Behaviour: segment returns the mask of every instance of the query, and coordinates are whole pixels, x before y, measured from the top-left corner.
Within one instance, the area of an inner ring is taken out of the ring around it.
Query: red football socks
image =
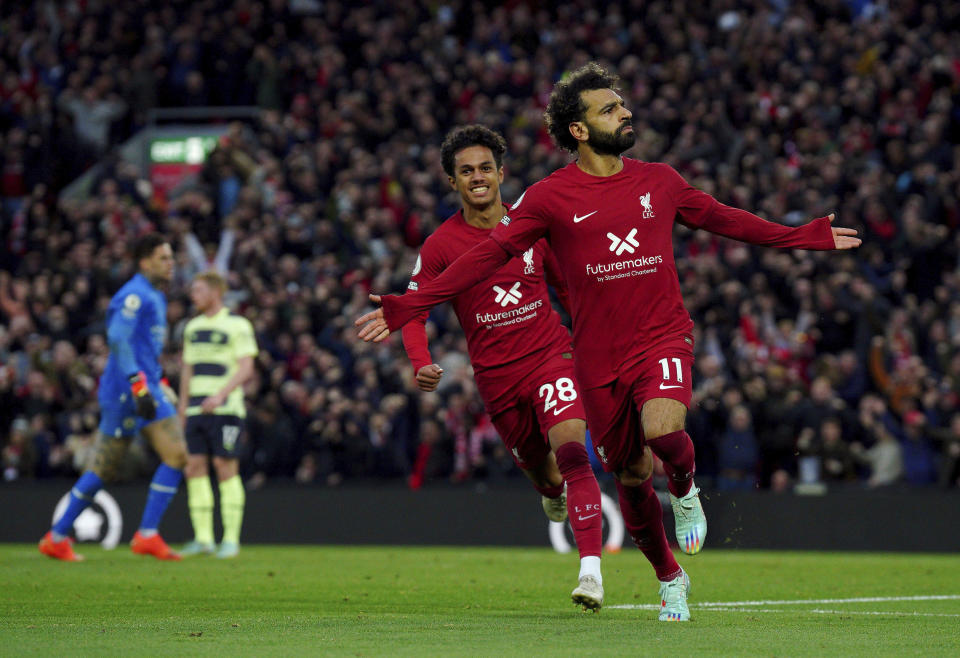
[[[647,439],[646,443],[654,454],[662,461],[665,473],[668,477],[667,484],[670,493],[679,498],[687,494],[690,489],[695,471],[695,455],[692,440],[684,430],[680,430],[652,439]]]
[[[652,478],[648,478],[642,485],[634,487],[625,486],[617,479],[616,484],[619,496],[619,502],[626,528],[635,543],[651,563],[659,581],[670,581],[680,571],[680,567],[671,552],[662,522],[662,506],[652,486]]]
[[[560,446],[555,453],[558,466],[567,486],[567,503],[568,517],[581,558],[589,556],[600,556],[602,545],[602,521],[600,488],[591,468],[585,446],[576,442],[569,442]]]
[[[533,484],[534,488],[542,495],[548,498],[554,499],[559,497],[563,492],[563,485],[551,486],[540,486]]]

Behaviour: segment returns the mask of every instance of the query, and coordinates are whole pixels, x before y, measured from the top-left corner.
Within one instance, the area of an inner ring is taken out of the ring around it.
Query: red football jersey
[[[724,206],[708,195],[693,188],[670,166],[624,158],[624,169],[610,177],[598,177],[586,173],[573,162],[529,188],[490,236],[509,253],[515,254],[531,241],[545,235],[569,285],[578,382],[587,389],[610,382],[642,355],[645,348],[664,339],[692,332],[693,323],[682,300],[673,251],[672,235],[675,218],[692,228],[703,227],[719,233],[722,210],[732,211],[734,223],[748,213]],[[758,235],[741,236],[754,243]]]
[[[533,353],[546,349],[548,354],[571,350],[571,337],[550,302],[547,282],[556,287],[562,301],[566,302],[566,286],[556,266],[556,262],[544,241],[540,240],[525,249],[490,276],[483,279],[450,301],[465,334],[471,362],[476,371],[494,368],[515,362]],[[492,230],[470,226],[459,211],[444,222],[425,242],[421,250],[408,287],[409,291],[415,291],[435,278],[460,256],[489,237]],[[416,371],[432,362],[428,349],[424,327],[427,312],[423,312],[403,329],[404,345]]]
[[[748,212],[721,204],[709,195],[690,186],[674,169],[667,165],[623,158],[624,168],[612,177],[598,177],[587,174],[574,162],[529,187],[490,235],[491,239],[470,250],[433,283],[410,295],[383,297],[383,313],[389,328],[401,326],[417,311],[440,302],[463,290],[473,277],[482,276],[545,237],[558,262],[568,286],[573,322],[574,354],[578,384],[586,388],[605,385],[639,360],[648,346],[690,332],[693,323],[682,302],[673,254],[672,233],[674,221],[746,242],[761,245],[826,250],[835,248],[828,218],[819,218],[797,228],[766,221]]]

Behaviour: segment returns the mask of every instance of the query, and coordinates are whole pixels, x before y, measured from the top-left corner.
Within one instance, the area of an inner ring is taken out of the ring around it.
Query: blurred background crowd
[[[695,442],[700,486],[786,490],[795,485],[848,482],[853,486],[960,485],[960,4],[933,2],[674,0],[550,3],[516,0],[496,6],[456,0],[352,3],[342,0],[38,1],[0,5],[0,441],[5,479],[74,475],[88,456],[97,427],[96,385],[105,361],[104,310],[111,295],[135,270],[126,249],[138,235],[161,230],[174,242],[179,270],[168,295],[171,333],[164,371],[176,384],[180,332],[191,311],[185,287],[195,272],[215,266],[229,274],[231,307],[252,319],[260,346],[255,380],[246,387],[250,419],[241,450],[242,471],[251,487],[279,477],[327,485],[363,478],[405,478],[413,488],[438,478],[460,481],[519,476],[482,409],[455,317],[446,306],[434,309],[429,326],[432,354],[446,371],[439,393],[420,394],[398,337],[376,347],[356,340],[352,320],[368,308],[367,292],[403,292],[422,241],[459,205],[440,167],[439,143],[455,125],[479,121],[501,132],[508,141],[504,201],[570,160],[549,141],[541,116],[552,86],[564,73],[593,59],[617,72],[640,139],[628,156],[668,163],[718,200],[791,225],[835,211],[840,225],[857,227],[866,241],[854,254],[764,250],[678,227],[674,242],[682,291],[696,326],[697,362],[688,430]],[[231,124],[193,183],[165,196],[115,147],[145,126],[152,107],[236,106],[259,107],[256,118]],[[60,190],[97,161],[103,165],[88,198],[59,199]],[[135,450],[125,478],[149,472],[150,454]]]

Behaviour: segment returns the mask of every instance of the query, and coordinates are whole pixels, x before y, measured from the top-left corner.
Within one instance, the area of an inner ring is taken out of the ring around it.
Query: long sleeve
[[[789,227],[765,220],[749,212],[722,204],[709,195],[691,186],[673,169],[668,169],[675,178],[676,189],[674,195],[681,223],[693,228],[701,228],[714,233],[743,242],[765,246],[822,250],[831,250],[836,247],[828,218],[822,216],[800,227]]]
[[[425,366],[429,365],[433,362],[429,351],[428,340],[425,324],[427,313],[423,312],[405,325],[402,330],[403,345],[413,367],[415,373]]]
[[[551,249],[547,248],[544,255],[544,261],[545,277],[548,284],[554,288],[560,303],[567,314],[571,314],[571,307],[568,287],[559,264]]]
[[[226,276],[229,271],[229,265],[235,241],[235,230],[228,228],[222,232],[218,249],[213,264],[213,268],[222,275]]]
[[[107,340],[110,351],[113,355],[121,372],[128,377],[137,373],[140,369],[137,364],[132,343],[132,339],[137,323],[137,316],[136,312],[139,308],[133,309],[129,305],[121,311],[113,313],[107,329]]]
[[[417,291],[398,296],[390,295],[382,296],[382,306],[385,320],[389,329],[394,332],[408,323],[418,315],[445,301],[449,300],[468,289],[478,281],[489,277],[510,260],[511,255],[492,239],[486,239],[456,260],[439,276]]]
[[[194,233],[190,232],[184,236],[184,244],[192,265],[197,272],[204,272],[207,268],[207,259],[203,248],[199,240]]]

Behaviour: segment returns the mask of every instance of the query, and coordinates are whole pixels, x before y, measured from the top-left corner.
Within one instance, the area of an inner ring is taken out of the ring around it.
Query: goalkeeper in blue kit
[[[141,431],[162,460],[152,479],[141,523],[131,542],[133,552],[167,560],[179,560],[180,556],[171,550],[158,533],[157,528],[182,479],[187,456],[185,440],[176,414],[174,393],[163,380],[159,359],[167,333],[166,298],[160,289],[171,282],[173,274],[173,253],[169,241],[157,234],[148,234],[136,243],[133,254],[139,270],[112,298],[107,311],[107,338],[110,354],[99,384],[100,426],[92,462],[70,491],[68,506],[39,544],[39,550],[50,557],[66,561],[77,561],[84,558],[74,552],[69,534],[77,517],[89,506],[100,489],[115,477],[132,439]]]

